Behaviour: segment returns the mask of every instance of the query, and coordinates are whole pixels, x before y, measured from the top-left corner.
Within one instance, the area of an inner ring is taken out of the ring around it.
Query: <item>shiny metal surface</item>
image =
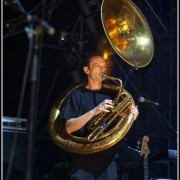
[[[83,137],[71,135],[66,133],[65,128],[63,122],[59,120],[59,116],[64,107],[64,105],[69,95],[73,90],[81,88],[85,86],[86,82],[82,82],[77,85],[72,86],[59,97],[53,106],[51,110],[48,123],[48,127],[50,135],[55,144],[67,151],[80,154],[89,154],[97,152],[102,151],[112,146],[121,140],[127,133],[131,127],[133,123],[133,116],[130,112],[130,107],[135,105],[134,100],[130,93],[129,93],[124,89],[122,89],[122,84],[119,84],[118,88],[115,87],[108,84],[104,84],[104,86],[109,88],[110,91],[116,91],[118,96],[113,100],[115,107],[111,113],[101,113],[89,126],[90,133],[87,137]],[[113,127],[107,130],[105,126],[102,130],[102,127],[105,123],[109,128],[109,125],[113,124]],[[120,79],[109,77],[113,80],[117,80],[121,83]]]
[[[151,62],[153,55],[154,51],[154,47],[152,34],[149,26],[144,16],[137,6],[130,0],[103,0],[101,8],[101,17],[104,29],[107,37],[110,43],[117,54],[126,62],[130,65],[137,68],[141,68],[147,66]]]
[[[113,64],[113,57],[115,53],[115,52],[108,40],[106,36],[104,35],[100,37],[97,45],[96,50],[103,58],[107,63],[107,70],[106,74],[110,75],[112,74]]]

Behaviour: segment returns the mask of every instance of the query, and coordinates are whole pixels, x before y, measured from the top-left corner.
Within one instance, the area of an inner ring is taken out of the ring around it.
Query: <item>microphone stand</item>
[[[39,48],[39,40],[41,33],[41,28],[38,26],[36,26],[36,30],[33,29],[32,25],[30,25],[30,31],[32,31],[30,36],[28,37],[34,39],[33,50],[33,55],[31,64],[30,75],[30,95],[29,114],[29,123],[28,142],[27,155],[26,174],[26,180],[32,180],[33,178],[33,171],[34,157],[35,133],[36,133],[35,130],[36,130],[35,126],[37,115],[37,89],[38,78],[39,62],[38,58]]]
[[[40,39],[42,35],[43,31],[50,35],[54,35],[55,29],[49,25],[49,24],[42,20],[41,20],[35,16],[28,14],[27,16],[27,20],[29,23],[29,30],[27,27],[25,28],[27,33],[28,33],[29,40],[34,42],[33,45],[33,53],[30,72],[30,94],[29,115],[29,122],[28,143],[27,154],[26,175],[26,180],[32,180],[33,178],[34,156],[34,151],[36,132],[36,123],[37,118],[38,96],[38,90],[39,76],[38,78],[40,65],[39,64],[39,59]],[[33,26],[35,26],[35,30],[34,31]]]
[[[162,120],[163,123],[167,126],[168,130],[169,130],[177,134],[177,130],[173,127],[170,125],[170,124],[162,115],[155,107],[154,105],[151,105],[151,107],[155,113],[159,118],[161,120]]]
[[[35,126],[37,115],[37,93],[38,89],[37,87],[38,81],[39,65],[39,61],[38,57],[40,40],[41,34],[42,32],[46,32],[47,34],[52,35],[55,33],[55,29],[51,26],[45,21],[40,19],[36,16],[30,14],[26,12],[19,1],[18,0],[14,2],[7,2],[15,11],[19,12],[24,15],[25,15],[26,19],[26,20],[29,24],[29,27],[26,27],[25,30],[27,33],[29,39],[30,45],[28,55],[27,62],[24,75],[20,101],[18,108],[18,118],[21,114],[21,113],[23,102],[26,83],[29,70],[29,65],[31,65],[30,68],[30,96],[29,113],[28,134],[27,158],[26,171],[26,180],[32,180],[33,178],[34,152],[35,139],[35,135],[36,131]],[[12,163],[14,154],[14,149],[16,145],[17,134],[14,139],[11,156],[10,159],[10,164],[8,168],[8,172],[6,178],[6,180],[8,180],[10,176],[12,167]],[[32,62],[30,62],[30,59],[31,55],[33,49],[33,55]],[[35,26],[35,30],[34,31],[33,26]]]

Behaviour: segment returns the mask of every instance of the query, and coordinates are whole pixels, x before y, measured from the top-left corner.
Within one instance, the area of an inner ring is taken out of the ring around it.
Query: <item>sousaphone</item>
[[[118,94],[114,100],[115,108],[109,113],[101,113],[93,122],[90,126],[92,130],[87,137],[79,137],[72,135],[66,133],[63,123],[58,119],[62,111],[67,98],[72,91],[85,86],[85,82],[72,86],[59,97],[52,108],[50,114],[48,124],[49,132],[55,144],[64,149],[70,152],[84,154],[88,154],[98,152],[108,148],[112,146],[122,139],[127,134],[133,123],[133,118],[130,112],[130,107],[135,105],[134,100],[130,93],[123,89],[122,82],[120,79],[106,75],[104,79],[118,83],[118,86],[113,85],[109,86],[109,84],[104,83],[104,86],[114,91]],[[137,69],[145,67],[151,62],[154,51],[153,38],[148,24],[145,18],[137,6],[130,0],[103,0],[101,7],[101,17],[103,26],[108,42],[114,51],[127,63]],[[108,57],[113,54],[107,50],[107,42],[104,44],[106,48],[106,52],[101,46],[102,54],[108,62]],[[112,128],[105,128],[110,126],[113,124]]]

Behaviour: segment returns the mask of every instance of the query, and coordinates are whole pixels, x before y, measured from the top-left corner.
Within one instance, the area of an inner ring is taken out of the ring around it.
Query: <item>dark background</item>
[[[34,128],[35,131],[34,164],[33,168],[35,177],[43,179],[50,174],[57,163],[62,163],[62,170],[68,161],[68,153],[58,147],[52,142],[47,129],[47,124],[51,108],[58,97],[71,85],[81,80],[82,75],[81,66],[87,55],[96,50],[99,39],[104,33],[100,16],[100,9],[101,1],[79,0],[59,0],[25,1],[21,0],[22,7],[29,13],[36,16],[45,21],[56,29],[56,33],[52,36],[43,31],[38,45],[39,49],[33,51],[30,58],[30,63],[37,54],[38,60],[38,65],[33,69],[37,69],[37,90],[32,93],[30,89],[34,85],[31,80],[30,70],[33,64],[29,63],[29,71],[25,70],[28,60],[28,55],[30,44],[29,34],[24,30],[30,27],[25,15],[21,12],[22,10],[16,1],[4,1],[3,6],[3,116],[20,117],[30,119],[33,112]],[[149,1],[135,0],[134,2],[140,9],[148,22],[152,32],[154,40],[154,54],[151,62],[147,67],[132,71],[130,67],[116,54],[113,59],[113,75],[122,79],[126,89],[133,95],[135,101],[139,108],[140,114],[138,120],[127,134],[127,140],[132,147],[138,149],[137,145],[137,141],[145,135],[149,135],[150,157],[152,160],[150,163],[150,173],[151,177],[176,178],[176,162],[169,160],[167,153],[168,149],[177,150],[177,138],[175,130],[177,129],[177,5],[175,0],[165,0]],[[27,139],[27,133],[18,135],[15,157],[19,163],[15,162],[15,166],[25,172]],[[8,154],[7,149],[11,149],[13,140],[13,133],[4,132],[4,159],[8,166]],[[161,106],[153,107],[147,104],[137,102],[140,95],[150,100],[158,102]],[[67,32],[66,40],[62,41],[61,35],[63,31]],[[21,99],[23,85],[25,86],[25,97]],[[23,79],[27,75],[27,79],[26,84],[23,84]],[[31,103],[32,97],[36,97],[34,104]],[[18,155],[18,151],[22,151],[21,155]],[[32,104],[35,109],[31,111]],[[37,24],[33,24],[34,30]],[[22,103],[22,109],[19,108]]]

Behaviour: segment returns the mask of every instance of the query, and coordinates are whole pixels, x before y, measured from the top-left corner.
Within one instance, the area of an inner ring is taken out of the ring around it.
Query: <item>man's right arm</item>
[[[72,118],[66,121],[65,126],[66,131],[69,135],[70,134],[82,128],[93,116],[97,115],[102,112],[111,112],[107,109],[109,108],[113,108],[114,107],[113,104],[112,100],[106,99],[96,107],[95,108],[80,116],[76,118]]]
[[[96,113],[92,110],[90,111],[89,111],[81,116],[80,116],[76,118],[72,118],[66,121],[65,126],[66,131],[69,135],[70,134],[82,128],[95,114]]]

